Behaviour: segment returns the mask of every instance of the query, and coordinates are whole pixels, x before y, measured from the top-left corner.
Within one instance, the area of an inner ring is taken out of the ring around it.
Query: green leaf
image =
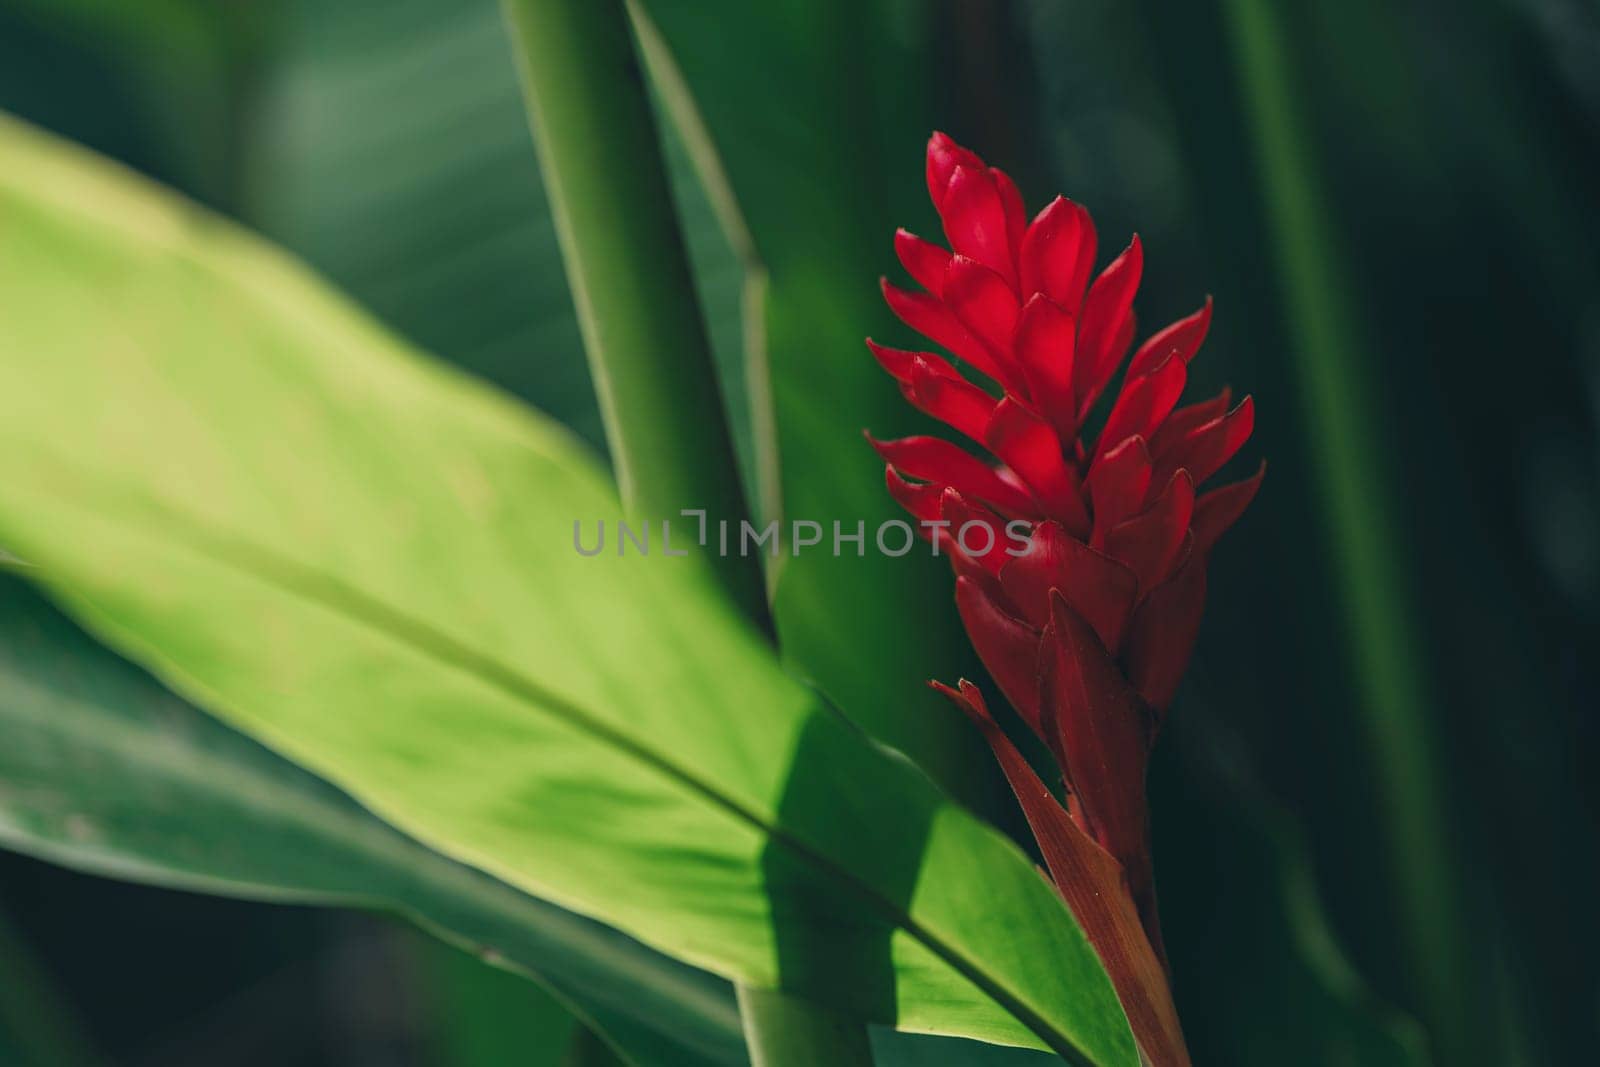
[[[700,559],[576,554],[572,526],[616,516],[618,501],[591,459],[565,434],[486,388],[417,357],[263,245],[37,133],[7,122],[0,130],[0,289],[13,312],[0,318],[0,448],[11,462],[0,506],[0,538],[89,629],[151,668],[175,689],[343,788],[372,811],[431,846],[543,898],[602,920],[666,952],[752,986],[777,986],[899,1027],[1051,1048],[1082,1063],[1132,1064],[1136,1053],[1107,979],[1058,897],[1013,844],[943,798],[913,766],[868,741],[780,670],[766,645],[733,616]]]
[[[906,65],[877,5],[838,0],[710,7],[680,0],[635,0],[632,4],[647,67],[745,266],[748,417],[754,427],[757,483],[751,494],[761,518],[821,522],[826,539],[864,526],[866,543],[858,557],[852,544],[775,561],[773,613],[785,658],[871,734],[905,752],[942,784],[981,807],[1004,792],[983,745],[964,718],[924,689],[928,678],[954,679],[970,655],[957,623],[947,567],[921,552],[895,559],[875,550],[871,540],[882,521],[904,518],[883,489],[883,466],[861,438],[864,428],[885,437],[916,426],[915,417],[863,346],[865,336],[893,337],[897,328],[879,298],[876,278],[894,265],[892,235],[895,224],[890,193],[914,187],[922,175],[923,118],[904,105]],[[879,136],[876,107],[862,107],[862,98],[895,110],[900,139],[885,147]]]
[[[542,902],[426,848],[375,818],[342,793],[166,691],[147,674],[102,648],[15,577],[0,576],[0,717],[8,742],[0,751],[0,841],[5,847],[96,874],[232,896],[376,907],[398,912],[459,945],[538,979],[599,1026],[638,1064],[744,1063],[743,1042],[731,989],[714,978],[670,960],[603,926]]]
[[[581,340],[499,4],[494,0],[352,0],[333,6],[302,1],[285,6],[260,96],[246,126],[253,193],[239,217],[303,258],[397,330],[433,354],[471,370],[542,408],[597,447],[605,447],[598,406],[581,355]],[[662,142],[705,316],[729,399],[732,430],[742,465],[748,467],[751,442],[741,349],[741,267],[698,183],[680,141],[665,127]],[[562,358],[528,358],[534,352],[562,353]],[[447,42],[419,50],[419,38]]]
[[[541,406],[598,448],[605,444],[595,397],[584,365],[579,331],[539,173],[505,27],[496,0],[345,0],[337,5],[298,0],[286,6],[273,61],[262,75],[261,99],[245,132],[254,182],[242,219],[314,266],[393,328],[420,346]]]

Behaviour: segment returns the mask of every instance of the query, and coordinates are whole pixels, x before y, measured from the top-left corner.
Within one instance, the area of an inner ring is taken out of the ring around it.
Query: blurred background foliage
[[[1439,1018],[1395,892],[1420,824],[1462,910],[1460,1031],[1434,1036],[1437,1063],[1584,1063],[1600,1035],[1594,762],[1600,743],[1600,437],[1600,11],[1583,0],[1318,0],[1279,6],[1249,0],[882,0],[772,5],[770,18],[685,16],[688,5],[656,4],[667,41],[724,80],[699,101],[714,138],[764,126],[819,148],[820,199],[856,172],[863,191],[837,217],[883,228],[831,248],[804,209],[784,222],[781,197],[744,204],[763,256],[782,244],[804,308],[807,284],[863,288],[814,334],[827,346],[883,327],[870,279],[894,267],[888,227],[933,228],[920,183],[920,141],[935,124],[1011,171],[1034,206],[1060,190],[1095,210],[1106,256],[1137,228],[1149,257],[1138,309],[1146,326],[1168,322],[1215,293],[1218,319],[1196,371],[1196,393],[1228,382],[1258,397],[1256,444],[1273,468],[1259,502],[1217,554],[1201,648],[1152,778],[1160,880],[1180,1004],[1199,1063],[1416,1062],[1420,1033],[1404,1016]],[[601,449],[600,424],[498,7],[490,0],[255,4],[198,0],[0,0],[0,107],[124,161],[279,240],[405,335],[552,412]],[[371,916],[216,900],[110,882],[0,855],[0,1047],[41,1063],[494,1063],[595,1054],[540,991]],[[690,164],[691,146],[667,123],[666,151],[747,477],[754,478],[741,352],[749,329],[740,257]],[[805,56],[838,76],[788,109],[751,110],[783,87],[738,85],[739,55],[786,54],[769,36],[787,27]],[[1398,701],[1417,749],[1393,753],[1389,701]],[[1431,821],[1406,798],[1437,781],[1444,806]],[[854,343],[818,357],[821,370],[855,361],[871,362]],[[774,346],[807,336],[774,309]],[[859,404],[890,411],[893,391],[875,381]],[[905,632],[942,641],[910,610]]]

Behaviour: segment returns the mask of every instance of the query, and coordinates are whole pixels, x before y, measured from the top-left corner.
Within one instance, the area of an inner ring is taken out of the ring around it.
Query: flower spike
[[[1265,466],[1242,482],[1198,492],[1244,446],[1255,426],[1250,397],[1233,406],[1228,390],[1213,399],[1179,407],[1191,364],[1212,324],[1213,302],[1148,337],[1133,353],[1097,438],[1083,440],[1082,427],[1124,363],[1135,339],[1134,299],[1144,268],[1144,248],[1137,237],[1096,277],[1097,232],[1087,209],[1059,196],[1028,222],[1017,188],[1005,174],[940,132],[927,145],[926,177],[950,250],[901,231],[894,236],[897,256],[921,292],[883,283],[886,300],[902,321],[1000,388],[998,398],[937,354],[868,346],[911,403],[978,444],[989,459],[932,436],[872,443],[886,461],[887,488],[953,564],[957,606],[970,640],[1001,691],[1055,757],[1065,802],[1059,802],[992,719],[978,689],[964,679],[956,690],[934,683],[979,725],[1019,798],[1054,882],[1107,967],[1144,1056],[1153,1067],[1185,1067],[1190,1062],[1169,993],[1155,894],[1144,780],[1149,753],[1193,650],[1205,598],[1206,562],[1218,539],[1240,517],[1260,488]],[[974,524],[996,534],[985,547],[959,543],[953,532]],[[1028,535],[1025,554],[1005,551],[1019,522]]]

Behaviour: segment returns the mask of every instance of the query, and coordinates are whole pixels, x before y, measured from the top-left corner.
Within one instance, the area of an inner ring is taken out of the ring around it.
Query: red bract
[[[1105,961],[1144,1052],[1154,1064],[1188,1063],[1166,985],[1149,850],[1145,781],[1148,753],[1189,658],[1202,612],[1207,554],[1253,498],[1263,475],[1197,495],[1249,438],[1254,424],[1251,399],[1232,405],[1228,393],[1180,408],[1188,369],[1211,323],[1211,303],[1148,338],[1133,354],[1098,434],[1085,434],[1085,422],[1121,367],[1136,335],[1133,303],[1144,261],[1138,237],[1091,282],[1098,238],[1087,210],[1059,196],[1029,222],[1017,188],[1003,172],[936,132],[927,149],[927,180],[950,250],[900,230],[894,239],[899,259],[923,291],[882,283],[887,302],[902,320],[993,384],[980,388],[940,354],[867,345],[913,405],[970,439],[986,457],[934,436],[872,442],[885,461],[888,489],[954,565],[958,609],[978,654],[1010,702],[1047,745],[1061,769],[1067,806],[1058,804],[995,726],[976,688],[945,689],[983,728],[1022,803],[1057,885]]]

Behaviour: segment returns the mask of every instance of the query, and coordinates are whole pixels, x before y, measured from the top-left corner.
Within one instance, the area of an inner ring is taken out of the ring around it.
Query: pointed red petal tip
[[[947,489],[940,500],[940,517],[950,522],[952,560],[970,561],[975,566],[961,573],[969,573],[979,578],[986,591],[993,596],[1003,595],[994,579],[1007,559],[1005,549],[1008,543],[1002,520],[990,510],[973,504],[952,489]]]
[[[942,291],[944,273],[951,257],[950,252],[901,228],[895,232],[895,247],[897,256],[909,275],[931,294],[938,296]]]
[[[871,337],[865,339],[865,343],[877,361],[890,376],[903,383],[909,381],[912,365],[918,353],[877,344]]]
[[[933,540],[930,528],[919,524],[935,522],[940,518],[940,498],[943,488],[929,484],[914,484],[905,480],[892,465],[885,465],[885,481],[887,489],[893,499],[913,517],[919,521],[918,534],[928,540]]]
[[[910,477],[952,488],[995,506],[1001,511],[1012,514],[1025,514],[1033,510],[1033,503],[1026,493],[1006,481],[996,470],[950,441],[930,436],[914,436],[885,441],[874,438],[868,432],[867,440],[885,461]]]
[[[1096,250],[1096,232],[1087,210],[1059,195],[1036,216],[1025,232],[1020,245],[1021,290],[1025,296],[1041,292],[1074,313],[1079,309],[1091,274]]]
[[[1079,415],[1086,413],[1111,379],[1134,333],[1132,303],[1142,276],[1143,260],[1142,244],[1136,233],[1127,248],[1095,279],[1086,296],[1080,321],[1075,379]]]
[[[946,236],[955,252],[978,261],[1005,279],[1009,287],[1015,285],[1015,273],[1009,236],[1010,225],[1007,206],[995,179],[987,169],[961,165],[951,175],[939,209]]]
[[[930,197],[936,209],[940,209],[948,186],[956,168],[964,166],[979,170],[986,169],[983,160],[974,153],[958,144],[944,132],[934,131],[928,143],[926,157],[926,176]]]
[[[1129,375],[1108,416],[1097,445],[1097,455],[1103,455],[1133,436],[1140,436],[1148,440],[1174,409],[1187,381],[1187,366],[1178,351],[1174,350],[1142,376]]]
[[[986,733],[995,726],[990,712],[979,688],[966,678],[960,678],[955,688],[937,680],[928,681],[928,686],[946,697],[953,703],[976,725]]]
[[[1203,305],[1199,310],[1152,335],[1138,350],[1129,365],[1127,374],[1130,379],[1145,373],[1175,352],[1185,364],[1192,361],[1208,333],[1213,313],[1213,298],[1208,294]]]
[[[1151,455],[1159,460],[1171,454],[1173,450],[1190,432],[1227,412],[1232,399],[1231,389],[1225,386],[1216,397],[1177,408],[1169,415],[1150,441]]]
[[[868,337],[864,342],[882,368],[902,386],[909,398],[914,399],[909,391],[913,388],[920,372],[925,371],[937,377],[954,381],[966,382],[959,372],[944,359],[932,352],[905,350],[879,344]]]
[[[1200,485],[1216,473],[1238,452],[1253,433],[1254,421],[1253,397],[1247,395],[1235,408],[1189,432],[1160,458],[1157,477],[1163,477],[1179,469],[1187,469],[1194,483]]]
[[[1224,533],[1240,518],[1254,498],[1264,478],[1267,464],[1263,459],[1254,475],[1249,478],[1211,491],[1198,498],[1191,526],[1194,537],[1194,551],[1197,556],[1205,557]]]
[[[950,352],[981,373],[999,382],[1005,383],[1012,377],[1002,370],[990,348],[973,337],[940,298],[926,292],[914,292],[900,287],[880,277],[880,287],[886,302],[895,315],[909,327]]]
[[[981,440],[997,402],[987,393],[970,383],[941,360],[917,354],[912,360],[908,396],[918,409],[974,440]]]

